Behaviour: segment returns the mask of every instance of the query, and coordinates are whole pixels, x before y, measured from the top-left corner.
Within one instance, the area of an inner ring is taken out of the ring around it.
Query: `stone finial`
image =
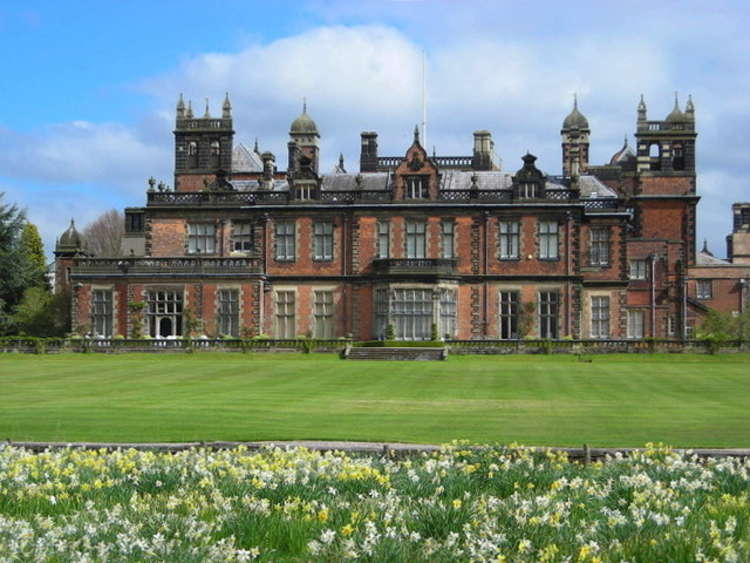
[[[186,113],[186,117],[190,119],[194,117],[192,106],[192,101],[188,99],[188,103]]]
[[[414,130],[414,143],[420,143],[420,136],[419,129],[418,125],[415,125]]]
[[[344,162],[343,152],[339,154],[338,164],[339,170],[342,172],[346,172]]]
[[[688,95],[688,100],[686,104],[686,108],[685,113],[690,119],[694,119],[694,112],[695,110],[691,95]]]
[[[156,183],[156,181],[154,177],[152,175],[148,180],[149,189],[148,190],[149,192],[153,192],[154,191],[154,187]]]
[[[181,92],[176,106],[176,113],[178,118],[184,118],[185,116],[185,104],[183,99],[183,95]]]
[[[209,109],[209,98],[205,98],[206,105],[205,106],[205,113],[203,117],[205,118],[209,118],[211,117]]]
[[[258,139],[256,136],[254,143],[254,151],[256,154],[260,154],[258,140]]]
[[[222,119],[231,119],[231,103],[229,99],[229,95],[226,91],[225,97],[222,108]]]
[[[641,94],[639,103],[637,108],[638,114],[638,121],[646,121],[647,117],[647,109],[643,94]]]

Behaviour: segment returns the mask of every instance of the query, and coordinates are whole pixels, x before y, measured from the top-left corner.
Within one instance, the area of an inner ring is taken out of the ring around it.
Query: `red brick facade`
[[[177,110],[175,191],[149,191],[147,206],[127,211],[141,216],[145,255],[103,260],[59,252],[58,273],[72,267],[74,328],[132,337],[141,322],[143,334],[160,337],[185,335],[189,317],[197,320],[197,334],[290,338],[295,336],[381,338],[391,329],[400,339],[425,339],[434,334],[455,339],[682,337],[705,309],[742,310],[747,300],[739,280],[750,271],[697,264],[695,251],[696,189],[692,103],[679,120],[645,121],[645,108],[638,113],[637,154],[624,147],[606,167],[589,166],[588,123],[579,112],[568,117],[562,129],[565,176],[546,176],[537,169],[530,154],[515,175],[498,170],[487,131],[477,132],[472,157],[429,157],[417,137],[402,157],[377,157],[376,133],[364,133],[360,173],[345,173],[342,162],[332,174],[318,173],[318,130],[306,112],[291,125],[288,172],[276,170],[273,154],[248,153],[257,167],[232,170],[226,151],[232,151],[233,125],[225,103],[223,119],[194,119]],[[712,297],[697,295],[696,279],[712,278]],[[658,144],[659,158],[650,155]]]

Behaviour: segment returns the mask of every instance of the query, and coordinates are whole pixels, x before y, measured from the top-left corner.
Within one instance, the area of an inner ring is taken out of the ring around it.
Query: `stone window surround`
[[[239,336],[242,336],[244,312],[245,312],[244,301],[245,296],[241,284],[221,284],[216,286],[214,294],[214,317],[216,324],[216,335],[219,336],[219,323],[220,299],[219,301],[220,290],[229,290],[233,289],[238,291],[238,326]]]
[[[560,261],[563,241],[565,235],[563,226],[565,225],[564,220],[557,216],[550,216],[540,215],[536,217],[535,241],[536,251],[536,256],[538,260],[548,262]],[[557,241],[557,251],[555,257],[541,257],[541,233],[540,231],[542,223],[556,223],[557,225],[556,237]]]
[[[119,302],[119,293],[115,290],[115,286],[112,284],[92,284],[90,288],[90,312],[89,316],[91,321],[91,329],[93,332],[93,294],[95,290],[100,290],[111,291],[112,295],[112,309],[111,313],[112,321],[112,325],[111,329],[112,333],[112,337],[122,333],[120,331],[119,315],[117,314]]]
[[[438,306],[433,306],[433,323],[440,327],[439,309],[438,311],[441,290],[445,289],[455,291],[456,323],[457,332],[460,325],[459,320],[461,308],[460,285],[456,282],[440,282],[436,284],[431,283],[389,282],[375,284],[372,287],[372,325],[374,329],[377,325],[377,309],[375,299],[377,290],[386,290],[387,299],[386,300],[387,310],[385,327],[391,324],[391,310],[390,305],[392,296],[391,295],[392,290],[397,289],[418,289],[422,290],[429,289],[433,290],[433,305],[437,300]]]
[[[294,334],[291,338],[296,338],[298,332],[299,322],[299,309],[298,286],[274,286],[272,296],[273,325],[272,330],[274,338],[278,337],[279,330],[278,323],[278,294],[281,292],[292,292],[294,295]]]

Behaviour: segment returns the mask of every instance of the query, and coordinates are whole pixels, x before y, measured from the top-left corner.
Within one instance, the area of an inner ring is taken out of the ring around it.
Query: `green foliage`
[[[23,228],[20,238],[20,243],[22,251],[24,255],[27,269],[27,283],[33,287],[48,288],[46,277],[46,261],[42,239],[36,226],[32,223],[26,223]]]
[[[696,339],[703,341],[706,345],[710,353],[716,353],[723,345],[732,340],[748,340],[750,337],[750,310],[738,315],[734,315],[713,310],[708,313],[696,332]]]
[[[68,300],[67,294],[63,293],[52,294],[42,287],[29,287],[24,293],[22,300],[15,309],[13,317],[17,332],[21,335],[44,337],[63,336],[67,330]]]
[[[392,324],[388,324],[386,328],[385,335],[385,340],[391,341],[395,339],[395,330],[393,325]]]
[[[25,213],[14,204],[3,203],[4,192],[0,192],[0,329],[5,334],[9,334],[15,331],[15,324],[12,317],[13,310],[21,301],[24,291],[28,285],[28,275],[27,260],[20,243],[20,236],[25,223]]]
[[[524,339],[529,336],[533,328],[535,321],[536,304],[533,302],[525,302],[520,305],[518,313],[518,330],[520,339]]]
[[[438,341],[439,339],[438,328],[436,323],[432,323],[431,326],[431,338],[429,338],[433,341]]]
[[[128,308],[130,313],[131,325],[132,325],[130,338],[138,340],[143,338],[143,319],[145,302],[138,302],[132,301],[128,303]]]
[[[193,338],[202,328],[202,320],[196,316],[195,312],[190,307],[186,307],[183,312],[183,338],[188,340]]]

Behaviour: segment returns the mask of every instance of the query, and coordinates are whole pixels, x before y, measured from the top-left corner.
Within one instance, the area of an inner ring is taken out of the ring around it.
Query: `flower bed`
[[[110,452],[67,449],[36,454],[15,447],[0,447],[0,560],[166,560],[171,561],[344,559],[422,561],[670,561],[699,560],[744,561],[750,558],[749,460],[703,460],[659,447],[587,466],[568,462],[564,453],[511,448],[471,448],[455,443],[438,451],[407,459],[274,449],[252,452],[242,448],[224,451],[192,450],[170,455],[131,450]]]

